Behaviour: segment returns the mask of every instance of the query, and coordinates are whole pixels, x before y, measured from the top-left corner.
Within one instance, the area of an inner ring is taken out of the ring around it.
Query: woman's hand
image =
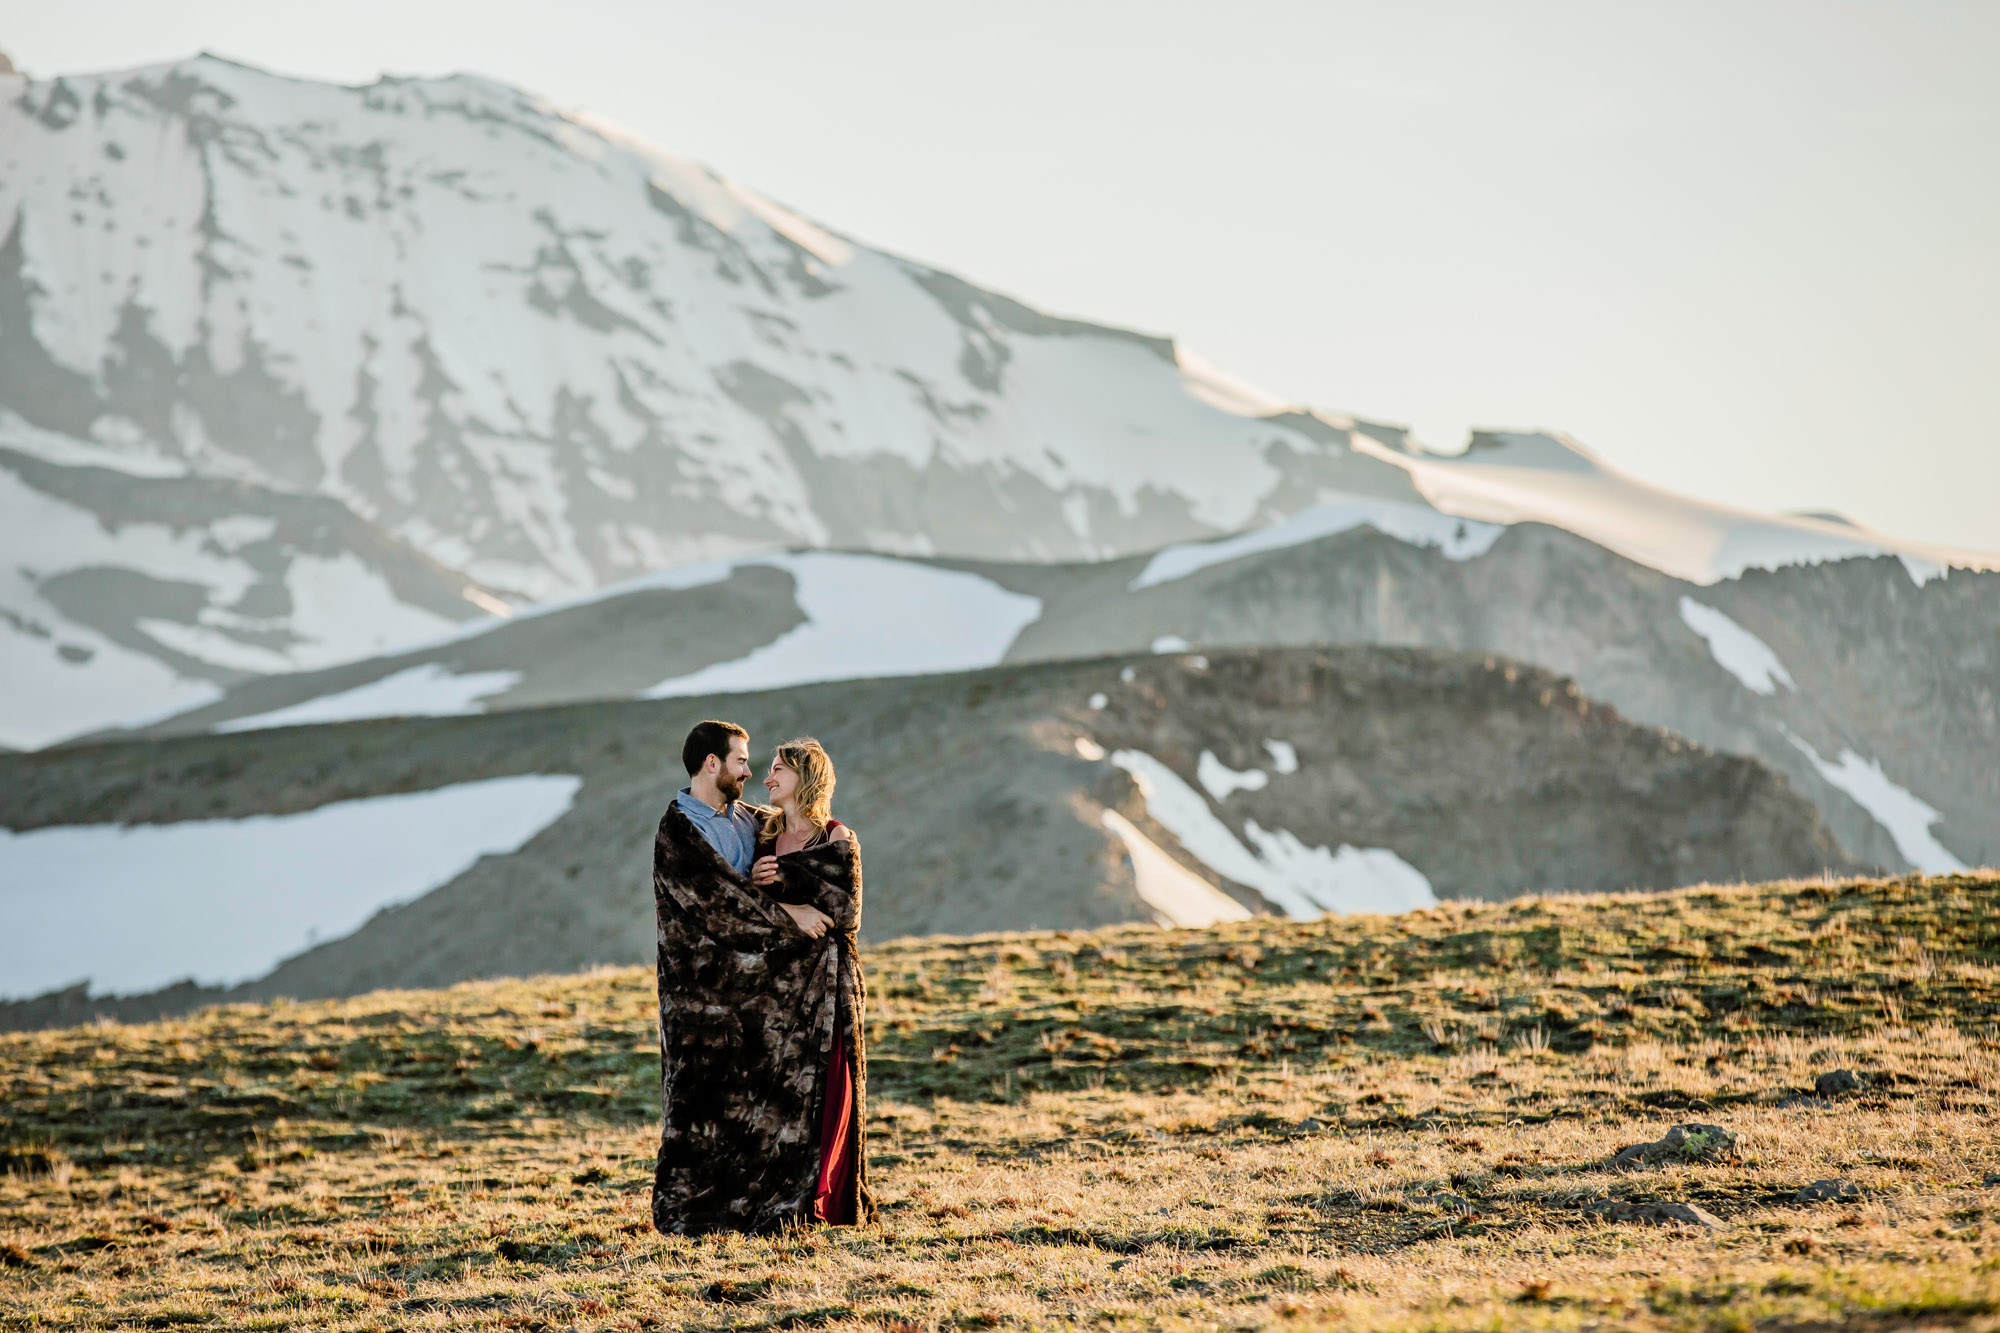
[[[757,860],[753,864],[750,877],[753,885],[761,887],[777,883],[781,878],[776,856],[767,856]]]
[[[831,918],[816,908],[809,905],[777,904],[790,915],[802,931],[809,936],[816,939],[822,937],[831,923]]]

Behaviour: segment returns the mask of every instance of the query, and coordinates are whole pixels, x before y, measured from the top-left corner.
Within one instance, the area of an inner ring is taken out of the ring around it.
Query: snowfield
[[[1410,544],[1435,547],[1454,560],[1469,560],[1485,553],[1504,529],[1504,525],[1456,518],[1424,506],[1364,497],[1324,497],[1304,510],[1269,526],[1211,542],[1179,544],[1158,551],[1129,586],[1134,591],[1184,578],[1201,570],[1253,554],[1293,547],[1366,525]]]
[[[1324,914],[1393,913],[1437,905],[1436,896],[1424,875],[1388,849],[1307,847],[1287,830],[1267,831],[1247,820],[1244,833],[1256,849],[1245,846],[1199,794],[1168,766],[1144,751],[1121,749],[1110,754],[1111,761],[1131,774],[1145,800],[1148,814],[1173,834],[1182,846],[1215,873],[1254,889],[1294,919],[1310,919]]]
[[[428,663],[400,671],[368,684],[265,713],[219,722],[212,731],[230,732],[397,716],[433,716],[462,715],[482,711],[477,701],[517,685],[523,674],[517,671],[489,671],[456,675],[440,664]]]
[[[743,658],[663,681],[641,693],[646,698],[683,697],[702,693],[767,689],[821,681],[970,670],[998,664],[1021,630],[1041,616],[1040,599],[1012,592],[980,576],[876,556],[808,552],[731,562],[780,568],[794,576],[797,602],[807,621]]]
[[[84,981],[97,993],[142,993],[189,978],[213,986],[252,980],[311,945],[348,935],[383,907],[412,900],[452,880],[482,855],[513,852],[567,812],[582,782],[572,775],[528,775],[464,783],[428,791],[335,802],[304,813],[138,826],[79,825],[0,833],[0,913],[9,925],[0,935],[0,998],[29,997]]]

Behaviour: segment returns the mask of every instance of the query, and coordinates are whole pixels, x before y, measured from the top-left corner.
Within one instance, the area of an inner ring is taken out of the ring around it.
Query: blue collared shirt
[[[748,875],[752,865],[760,822],[752,810],[741,801],[731,801],[720,812],[692,794],[690,788],[682,788],[677,795],[676,803],[723,858],[740,875]]]

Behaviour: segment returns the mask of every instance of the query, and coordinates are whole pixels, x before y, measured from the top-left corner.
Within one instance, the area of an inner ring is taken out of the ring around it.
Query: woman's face
[[[781,757],[774,757],[764,784],[774,804],[782,805],[791,800],[797,789],[799,780],[797,772],[786,764]]]

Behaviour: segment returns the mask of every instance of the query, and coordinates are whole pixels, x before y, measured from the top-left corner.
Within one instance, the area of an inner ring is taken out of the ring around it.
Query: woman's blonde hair
[[[798,785],[794,797],[795,806],[800,816],[810,822],[817,832],[824,832],[831,816],[830,809],[836,782],[834,767],[824,747],[813,737],[801,737],[778,744],[773,755],[798,775]],[[773,808],[763,821],[761,838],[772,842],[785,829],[784,811]]]

